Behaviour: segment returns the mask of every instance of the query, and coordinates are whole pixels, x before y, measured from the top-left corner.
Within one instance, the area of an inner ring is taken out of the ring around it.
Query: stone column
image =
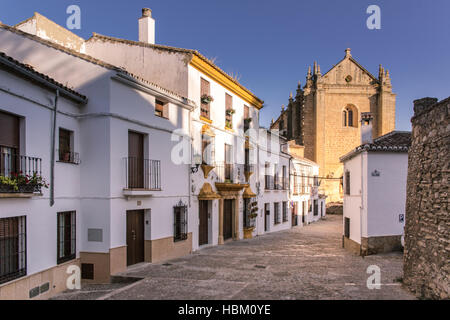
[[[234,240],[238,240],[240,239],[239,226],[239,197],[237,197],[235,198],[234,215]]]
[[[219,200],[219,229],[218,244],[220,245],[224,243],[223,230],[223,219],[224,213],[223,215],[224,209],[224,200],[225,199],[221,198]]]

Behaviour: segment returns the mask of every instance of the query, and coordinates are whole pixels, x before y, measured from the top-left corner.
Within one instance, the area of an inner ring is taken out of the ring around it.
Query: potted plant
[[[214,101],[213,97],[207,94],[203,94],[201,97],[201,103],[204,104],[208,104]]]
[[[0,176],[0,192],[9,193],[29,193],[40,192],[42,187],[48,188],[48,185],[44,178],[34,172],[32,175],[26,174],[25,175],[21,172],[17,173],[11,173],[11,175],[7,177],[3,176]]]
[[[234,114],[235,112],[235,110],[233,109],[227,109],[226,112],[226,114],[230,116]]]
[[[226,128],[232,129],[232,121],[230,120],[226,120],[225,124]]]

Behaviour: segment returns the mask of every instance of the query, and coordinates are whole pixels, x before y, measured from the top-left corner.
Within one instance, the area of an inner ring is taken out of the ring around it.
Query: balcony
[[[61,162],[73,164],[77,164],[76,165],[80,164],[80,160],[79,153],[73,152],[71,151],[57,150],[58,156],[58,161]]]
[[[35,195],[40,195],[42,187],[48,187],[46,181],[43,179],[41,174],[42,170],[42,159],[38,158],[12,154],[8,153],[0,154],[0,198],[10,198],[12,197],[27,198],[31,197]]]
[[[265,190],[273,190],[275,189],[274,176],[270,175],[265,175]]]
[[[219,189],[229,191],[235,191],[240,190],[246,186],[247,186],[245,179],[244,170],[244,165],[240,164],[234,164],[222,162],[223,163],[215,163],[215,170],[218,179],[215,186]]]
[[[125,163],[126,179],[126,185],[124,189],[124,193],[125,197],[152,196],[155,191],[161,191],[161,165],[159,160],[142,159],[134,157],[128,157],[124,159]]]

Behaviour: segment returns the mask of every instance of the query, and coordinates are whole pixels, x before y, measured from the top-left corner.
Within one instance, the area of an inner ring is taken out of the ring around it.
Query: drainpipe
[[[364,156],[366,152],[362,152],[361,155],[361,197],[360,216],[360,243],[361,241],[360,248],[360,256],[365,257],[363,256],[362,255],[362,235],[363,231],[362,227],[363,225],[362,221],[364,208],[364,177],[363,179],[364,173],[364,164],[363,166],[364,160]]]
[[[56,90],[54,107],[53,114],[52,128],[51,147],[51,152],[50,173],[50,206],[52,207],[54,204],[54,177],[55,155],[55,151],[56,129],[56,125],[57,107],[59,95],[59,90]]]

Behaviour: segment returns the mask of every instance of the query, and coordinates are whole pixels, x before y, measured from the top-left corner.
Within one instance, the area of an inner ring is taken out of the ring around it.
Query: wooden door
[[[128,188],[144,188],[144,144],[143,146],[144,137],[143,135],[135,132],[128,132]]]
[[[127,211],[127,265],[132,265],[144,261],[144,210],[134,210],[130,211]]]
[[[223,220],[224,218],[223,228],[223,232],[224,240],[232,238],[232,218],[233,210],[232,208],[233,204],[233,200],[229,199],[225,199],[227,200],[224,200],[224,215]]]
[[[201,245],[208,244],[209,240],[208,229],[208,201],[206,200],[202,200],[200,201],[199,202],[199,245]]]
[[[267,203],[265,205],[265,214],[264,221],[265,231],[269,231],[270,221],[270,205],[271,204]]]
[[[291,213],[291,218],[292,226],[296,226],[297,225],[296,221],[297,213],[297,202],[294,202],[293,205]]]

